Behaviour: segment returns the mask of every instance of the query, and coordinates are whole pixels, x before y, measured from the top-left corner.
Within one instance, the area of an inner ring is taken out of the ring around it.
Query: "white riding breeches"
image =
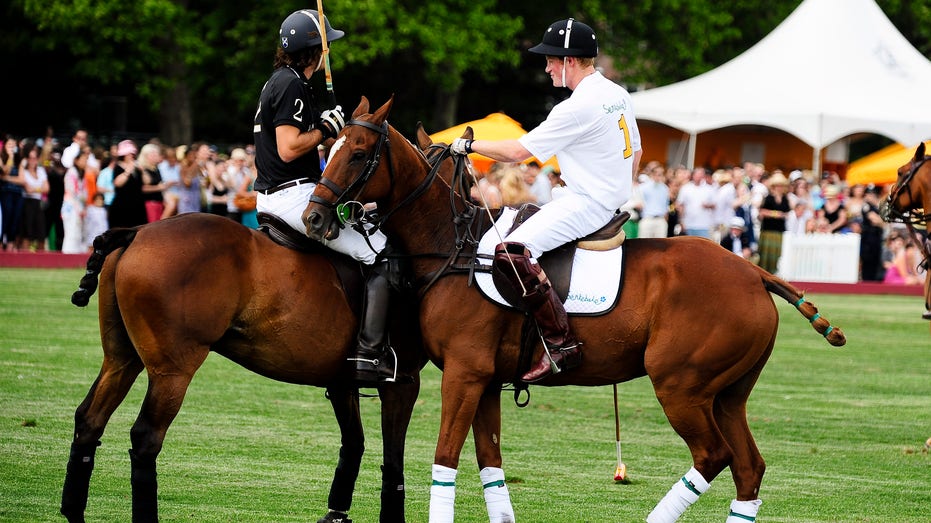
[[[575,193],[563,187],[554,189],[552,200],[541,206],[539,211],[530,217],[513,232],[505,237],[504,241],[521,243],[529,250],[532,256],[537,257],[548,251],[597,231],[608,223],[616,213],[616,209],[608,209],[599,203],[586,196]]]
[[[301,234],[307,235],[306,227],[302,219],[302,215],[317,184],[309,182],[268,194],[259,193],[257,199],[257,211],[273,214],[284,221]],[[363,235],[350,227],[344,227],[336,239],[321,242],[333,250],[347,255],[370,266],[375,261],[377,254],[383,250],[386,244],[386,237],[381,231],[377,231],[368,237],[368,243]]]

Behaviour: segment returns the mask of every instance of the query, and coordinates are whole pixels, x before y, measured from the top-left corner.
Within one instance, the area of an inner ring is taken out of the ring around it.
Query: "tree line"
[[[364,94],[376,105],[395,95],[392,123],[409,136],[419,120],[432,132],[500,110],[532,129],[568,91],[553,88],[543,71],[543,59],[527,52],[553,20],[572,16],[593,26],[598,35],[601,54],[610,58],[611,73],[631,90],[667,84],[700,74],[731,59],[758,42],[800,4],[800,0],[730,0],[636,0],[624,3],[613,0],[446,0],[324,0],[324,10],[334,25],[348,34],[330,48],[337,99],[350,112]],[[148,0],[128,3],[117,0],[11,0],[0,22],[0,43],[7,56],[7,87],[13,92],[0,116],[0,131],[41,136],[47,125],[71,128],[80,125],[98,132],[150,133],[169,143],[189,143],[195,138],[227,143],[251,141],[252,120],[259,91],[270,73],[280,22],[293,10],[316,7],[313,1],[251,2],[240,0]],[[879,0],[879,4],[901,32],[927,57],[931,52],[931,12],[921,1]],[[754,81],[788,81],[792,79],[748,79],[748,89]]]

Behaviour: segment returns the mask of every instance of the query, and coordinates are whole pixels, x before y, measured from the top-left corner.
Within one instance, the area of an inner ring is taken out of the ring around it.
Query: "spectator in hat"
[[[747,231],[747,227],[743,218],[735,216],[729,220],[728,228],[728,232],[724,234],[719,244],[726,249],[748,260],[752,258],[753,254],[750,237]]]
[[[771,176],[767,181],[769,193],[763,200],[759,212],[761,220],[759,246],[760,266],[769,272],[775,274],[777,270],[782,248],[782,237],[786,229],[786,218],[790,210],[790,204],[787,196],[789,181],[780,171]]]
[[[118,161],[113,171],[114,197],[108,212],[108,222],[111,227],[131,227],[146,224],[148,220],[143,195],[143,181],[142,172],[136,164],[137,147],[132,140],[122,140],[117,147],[117,155]]]

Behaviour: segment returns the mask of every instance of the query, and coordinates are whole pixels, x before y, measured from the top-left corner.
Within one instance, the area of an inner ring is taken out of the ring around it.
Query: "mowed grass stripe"
[[[776,348],[748,403],[750,425],[769,468],[762,484],[760,522],[931,522],[930,459],[922,444],[931,434],[931,338],[927,322],[920,320],[920,297],[810,295],[822,314],[847,333],[848,346],[831,348],[790,305],[777,299],[781,322]],[[161,521],[270,522],[313,521],[325,512],[327,491],[338,451],[338,429],[322,390],[283,384],[257,376],[213,354],[195,377],[180,414],[169,431],[159,463]],[[532,402],[525,410],[514,407],[509,391],[502,394],[504,467],[517,514],[522,522],[587,521],[640,522],[690,465],[689,451],[668,424],[648,382],[644,378],[619,386],[624,460],[633,481],[628,485],[614,485],[614,420],[611,388],[532,388]],[[75,409],[96,376],[101,360],[95,298],[85,310],[70,305],[70,295],[84,271],[0,269],[0,521],[62,521],[57,512]],[[143,374],[111,420],[97,455],[87,521],[128,521],[130,512],[128,433],[140,406],[147,382]],[[424,371],[422,392],[413,417],[407,450],[408,521],[427,521],[431,465],[439,421],[439,371],[431,365]],[[378,520],[381,455],[377,398],[361,400],[369,441],[351,517],[359,523]],[[487,522],[471,439],[463,450],[457,481],[456,520],[464,522]],[[727,469],[680,522],[723,522],[735,490]]]

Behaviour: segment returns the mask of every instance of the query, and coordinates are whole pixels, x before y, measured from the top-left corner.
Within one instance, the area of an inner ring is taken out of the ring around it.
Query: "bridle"
[[[931,155],[927,155],[918,161],[912,160],[908,174],[904,176],[901,182],[896,183],[886,200],[885,204],[887,217],[896,220],[904,222],[908,224],[926,224],[931,215],[931,209],[925,209],[923,214],[915,214],[910,211],[900,211],[894,208],[893,202],[897,200],[904,190],[908,190],[909,201],[916,202],[911,183],[916,175],[925,163],[931,160]]]
[[[323,174],[318,184],[325,185],[337,198],[333,201],[329,201],[316,195],[311,195],[309,202],[318,204],[328,209],[334,210],[342,223],[352,225],[367,238],[370,234],[379,229],[388,218],[398,210],[418,199],[436,180],[443,161],[452,155],[449,146],[434,146],[429,158],[415,147],[431,166],[429,173],[414,190],[393,208],[379,214],[375,220],[369,220],[364,217],[364,209],[360,202],[350,200],[351,196],[358,193],[376,172],[381,162],[383,149],[387,158],[390,183],[393,184],[395,179],[395,171],[388,134],[389,125],[385,120],[380,126],[361,119],[353,119],[346,123],[346,128],[353,126],[361,126],[374,132],[379,135],[373,152],[361,170],[344,189]],[[456,157],[456,172],[461,172],[464,168],[462,157]],[[360,222],[369,224],[370,228],[356,227]]]
[[[353,119],[346,123],[346,127],[354,125],[364,127],[379,134],[378,140],[374,150],[357,176],[344,189],[323,175],[318,183],[330,190],[336,197],[335,201],[330,202],[314,194],[310,197],[309,202],[319,204],[328,209],[334,210],[342,223],[349,223],[362,220],[364,215],[364,208],[360,202],[348,201],[350,195],[359,191],[374,174],[380,163],[383,148],[388,158],[389,175],[393,183],[394,177],[394,172],[390,146],[388,138],[388,122],[384,122],[379,126],[363,120]]]
[[[922,213],[916,213],[912,210],[900,211],[894,208],[893,202],[897,200],[904,190],[908,191],[909,202],[917,202],[911,186],[913,180],[924,164],[931,160],[931,155],[926,155],[919,160],[912,159],[908,174],[903,177],[901,183],[897,181],[893,189],[883,204],[882,216],[887,222],[891,219],[904,222],[911,236],[917,245],[923,256],[921,264],[927,267],[931,258],[931,242],[928,238],[926,227],[931,214],[931,209],[924,209]],[[931,296],[926,296],[926,304],[931,303]],[[916,230],[916,225],[923,226],[924,231]]]
[[[430,166],[429,172],[419,184],[396,205],[371,220],[351,213],[347,221],[340,216],[340,206],[354,203],[347,200],[355,191],[359,191],[378,169],[381,159],[381,150],[385,149],[389,164],[389,175],[393,185],[395,176],[395,167],[391,159],[387,121],[379,126],[366,121],[354,119],[347,122],[346,127],[357,125],[380,134],[373,153],[359,173],[345,189],[323,176],[319,182],[337,196],[335,201],[328,201],[315,195],[311,196],[310,201],[335,210],[343,223],[350,225],[366,238],[379,228],[397,211],[421,197],[437,179],[444,161],[452,157],[455,163],[453,178],[450,183],[450,204],[453,211],[453,223],[455,230],[455,240],[452,252],[419,253],[399,255],[392,254],[388,257],[421,258],[443,258],[445,262],[442,267],[424,276],[420,282],[415,282],[414,287],[418,289],[418,294],[422,295],[443,276],[458,272],[467,272],[471,281],[477,268],[474,259],[477,255],[478,239],[475,234],[483,229],[483,213],[477,212],[477,207],[468,200],[469,187],[466,175],[466,156],[453,155],[448,144],[433,144],[424,152],[418,147],[411,145]],[[461,265],[456,262],[464,257],[470,261]]]

